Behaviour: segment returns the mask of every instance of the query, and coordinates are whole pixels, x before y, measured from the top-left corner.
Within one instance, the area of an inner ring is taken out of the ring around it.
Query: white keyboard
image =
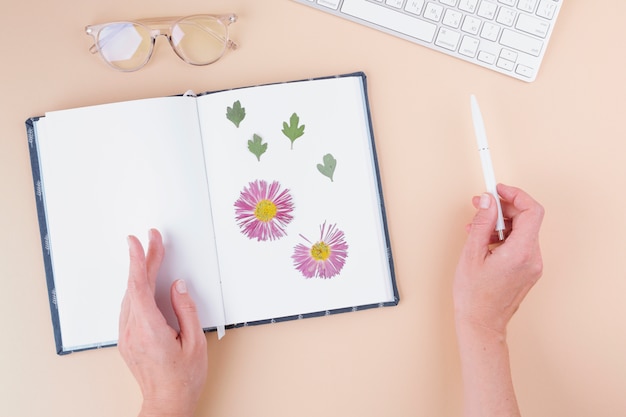
[[[527,82],[535,80],[562,4],[562,0],[355,0],[293,0],[298,2],[377,29],[410,41]]]

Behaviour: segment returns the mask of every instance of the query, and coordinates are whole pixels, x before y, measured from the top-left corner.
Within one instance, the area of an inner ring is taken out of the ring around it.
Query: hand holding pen
[[[496,188],[497,185],[492,163],[484,125],[481,112],[474,94],[471,97],[471,105],[472,117],[482,166],[483,174],[487,191],[494,196],[497,205],[498,215],[495,229],[498,235],[500,241],[504,240],[504,233],[505,227],[500,200]]]
[[[497,222],[498,212],[496,201],[491,193],[485,193],[472,200],[477,210],[468,228],[468,235],[458,263],[453,286],[455,321],[463,377],[464,415],[499,416],[520,416],[512,381],[507,343],[507,325],[527,294],[542,274],[543,263],[539,243],[539,232],[544,213],[544,208],[523,190],[498,183],[497,190],[502,199],[501,204],[504,215],[510,220],[507,239],[497,246],[493,246],[495,236],[493,232]]]

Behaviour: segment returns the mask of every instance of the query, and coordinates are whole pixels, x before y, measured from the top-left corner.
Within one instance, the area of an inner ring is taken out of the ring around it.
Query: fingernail
[[[183,280],[177,280],[175,286],[176,291],[180,294],[185,294],[187,293],[187,289],[186,284]]]
[[[483,194],[482,194],[480,198],[479,207],[482,209],[487,209],[490,207],[491,203],[491,199],[489,194],[485,193]]]

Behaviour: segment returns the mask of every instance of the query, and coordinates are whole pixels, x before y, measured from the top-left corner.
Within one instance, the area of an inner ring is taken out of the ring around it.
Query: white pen
[[[474,95],[471,95],[471,107],[473,123],[478,146],[478,150],[480,155],[484,179],[487,191],[493,195],[497,203],[498,216],[495,230],[498,232],[498,236],[500,240],[504,240],[504,232],[505,228],[501,205],[496,187],[497,183],[495,177],[484,125],[483,120],[478,103]]]

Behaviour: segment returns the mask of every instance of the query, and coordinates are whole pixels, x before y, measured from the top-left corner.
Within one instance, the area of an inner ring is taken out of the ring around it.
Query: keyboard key
[[[421,20],[381,6],[373,3],[356,0],[344,0],[341,11],[346,14],[366,21],[375,22],[380,26],[390,29],[425,42],[432,42],[434,38],[437,27],[435,24]]]
[[[468,36],[464,36],[461,42],[459,49],[459,53],[466,56],[473,58],[475,57],[480,43],[478,39]]]
[[[435,44],[443,48],[453,51],[455,51],[458,45],[461,36],[458,32],[442,27],[439,32],[435,41]]]
[[[543,43],[542,41],[520,33],[515,32],[509,29],[504,29],[500,41],[501,44],[514,49],[534,56],[539,56],[543,47]]]
[[[518,9],[529,13],[533,13],[538,2],[538,0],[519,0],[518,6],[517,7]]]
[[[556,13],[557,3],[553,0],[541,0],[538,7],[536,14],[541,17],[548,19],[552,19],[554,16],[555,11]]]
[[[439,2],[445,5],[451,6],[452,7],[456,6],[456,4],[457,0],[439,0]]]
[[[479,0],[460,0],[459,6],[458,6],[460,10],[465,11],[472,14],[475,12],[478,1]]]
[[[477,59],[482,62],[489,64],[494,64],[495,62],[496,56],[488,52],[484,51],[480,51],[478,54]]]
[[[317,3],[323,6],[327,7],[331,9],[336,10],[338,9],[340,0],[318,0]]]
[[[514,71],[518,74],[528,78],[532,78],[535,72],[533,68],[523,65],[519,64]]]
[[[521,14],[515,26],[518,29],[524,32],[544,38],[545,38],[548,32],[551,24],[547,21],[529,16],[524,14]]]
[[[514,6],[516,0],[498,0],[499,3],[504,4],[508,6]]]
[[[463,22],[462,28],[461,29],[465,32],[475,35],[478,34],[480,28],[481,22],[481,20],[475,17],[471,16],[466,16]]]
[[[386,4],[399,9],[402,7],[403,0],[386,0]]]
[[[438,22],[440,21],[444,10],[443,6],[430,2],[429,2],[426,7],[425,11],[424,12],[424,17],[428,19],[433,21]]]
[[[500,57],[506,59],[510,61],[517,61],[518,53],[507,49],[505,48],[503,48],[500,53]]]
[[[444,17],[442,23],[447,26],[455,28],[458,28],[462,19],[463,15],[461,12],[451,9],[447,9],[445,12]]]
[[[416,15],[420,15],[422,11],[425,1],[423,0],[408,0],[405,9],[407,12],[412,13]]]
[[[484,0],[480,3],[480,5],[477,12],[478,16],[491,20],[494,19],[497,9],[497,4]]]
[[[503,58],[499,58],[497,61],[496,66],[500,68],[504,69],[508,71],[512,71],[514,69],[515,63],[511,61],[507,60]]]
[[[500,27],[494,24],[489,22],[485,22],[481,31],[480,36],[485,39],[495,42],[497,39],[500,29]]]
[[[498,13],[498,15],[496,19],[497,22],[506,26],[512,26],[515,20],[517,14],[514,10],[503,7],[501,7]]]

